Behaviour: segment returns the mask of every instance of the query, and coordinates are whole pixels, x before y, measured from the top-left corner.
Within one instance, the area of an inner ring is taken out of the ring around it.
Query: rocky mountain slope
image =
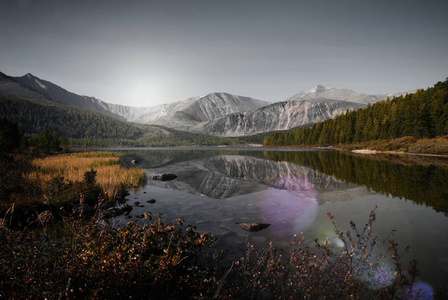
[[[116,113],[121,113],[128,121],[147,124],[152,124],[165,126],[177,129],[189,129],[198,123],[211,120],[233,113],[239,113],[256,109],[268,105],[268,102],[263,101],[247,97],[237,96],[225,93],[214,93],[206,95],[192,98],[183,101],[173,102],[173,103],[138,109],[129,107],[126,114],[117,110]]]
[[[48,99],[43,95],[31,89],[3,73],[0,72],[0,95],[11,96],[23,98],[40,101],[48,101]]]
[[[264,132],[284,130],[315,123],[330,118],[332,118],[346,111],[364,107],[359,103],[326,99],[314,99],[310,100],[297,100],[278,102],[252,111],[227,115],[216,119],[198,124],[193,130],[211,135],[224,136],[240,136],[251,135]]]
[[[116,118],[123,119],[120,115],[114,113],[102,105],[102,101],[93,97],[81,96],[68,91],[63,88],[48,81],[39,78],[29,73],[21,77],[9,77],[9,82],[15,82],[17,86],[20,86],[20,91],[28,90],[33,92],[29,97],[24,96],[23,98],[34,100],[51,102],[71,106],[88,109],[111,116]],[[11,96],[20,96],[16,94],[8,94]]]

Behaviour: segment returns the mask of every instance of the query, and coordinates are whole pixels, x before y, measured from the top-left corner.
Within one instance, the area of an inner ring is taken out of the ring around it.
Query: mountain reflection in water
[[[289,162],[273,161],[269,159],[239,155],[221,155],[218,156],[184,162],[179,162],[174,164],[147,170],[149,179],[156,174],[164,172],[175,173],[178,177],[175,181],[163,182],[148,180],[148,185],[150,185],[183,191],[193,194],[202,195],[215,199],[220,199],[249,194],[268,189],[288,190],[297,192],[309,189],[309,184],[321,192],[321,198],[324,202],[329,199],[325,195],[331,192],[353,189],[355,191],[359,189],[356,185],[349,185],[324,174],[319,173],[311,168],[301,166]],[[348,194],[343,194],[345,200]],[[318,204],[317,196],[314,201]],[[304,186],[305,182],[309,183]],[[296,180],[301,178],[304,180]]]
[[[322,174],[326,174],[346,183],[354,184],[366,187],[380,194],[412,200],[415,204],[430,206],[438,212],[448,213],[448,160],[444,158],[418,157],[409,156],[399,157],[395,155],[356,155],[349,153],[337,151],[324,151],[320,152],[266,152],[266,156],[274,161],[286,161],[311,168]]]

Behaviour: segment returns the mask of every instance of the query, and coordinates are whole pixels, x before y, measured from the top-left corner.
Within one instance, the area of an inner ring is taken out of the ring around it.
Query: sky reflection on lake
[[[264,193],[261,205],[261,213],[265,222],[272,225],[267,229],[278,235],[284,237],[291,237],[298,233],[305,231],[309,226],[313,224],[317,215],[319,200],[319,196],[312,183],[305,178],[294,176],[288,176],[277,181],[270,186]]]

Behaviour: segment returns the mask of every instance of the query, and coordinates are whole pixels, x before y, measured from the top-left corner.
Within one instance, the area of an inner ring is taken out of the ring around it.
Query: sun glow
[[[129,86],[129,101],[128,105],[133,106],[140,107],[144,107],[153,106],[158,104],[157,100],[159,97],[157,87],[155,83],[150,80],[134,80]]]

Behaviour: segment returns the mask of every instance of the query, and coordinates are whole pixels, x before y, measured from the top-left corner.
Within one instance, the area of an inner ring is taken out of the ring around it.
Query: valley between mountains
[[[159,126],[156,131],[163,132],[163,128],[185,131],[192,133],[220,137],[243,137],[277,131],[282,131],[313,124],[341,114],[349,110],[354,110],[387,98],[402,95],[398,94],[369,95],[360,93],[347,89],[329,88],[319,85],[312,89],[303,91],[282,101],[272,103],[256,99],[224,93],[213,93],[157,106],[135,107],[107,103],[94,97],[75,94],[53,83],[37,77],[29,73],[21,77],[12,77],[0,72],[0,92],[2,108],[0,117],[12,118],[12,121],[26,128],[40,127],[36,123],[45,123],[44,119],[71,118],[66,114],[53,113],[49,115],[41,115],[31,123],[25,114],[21,117],[11,115],[11,107],[23,105],[18,99],[34,100],[33,105],[56,105],[54,109],[69,107],[87,110],[91,112],[114,118],[119,122],[128,122],[140,129],[136,129],[125,138],[133,139],[144,136],[146,131],[140,126],[153,125]],[[59,127],[45,128],[73,138],[83,138],[97,136],[99,132],[91,132],[87,129],[82,132],[63,130]],[[113,135],[103,134],[102,138],[124,138],[123,133]],[[59,123],[70,124],[71,120],[58,120]],[[92,125],[79,125],[87,128]]]

